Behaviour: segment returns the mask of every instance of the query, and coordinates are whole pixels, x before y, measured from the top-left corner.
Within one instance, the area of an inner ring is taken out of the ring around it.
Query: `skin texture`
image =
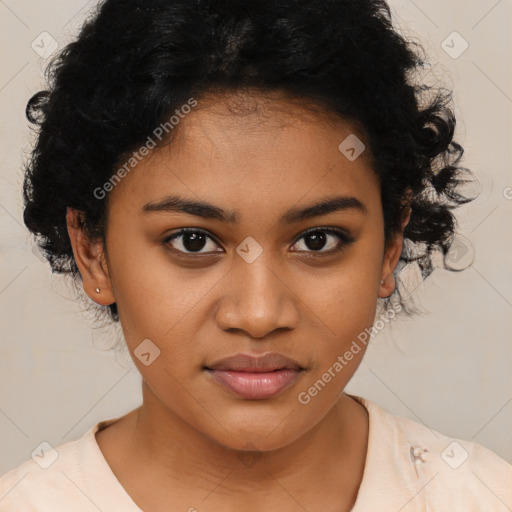
[[[365,154],[350,162],[337,147],[355,129],[339,119],[335,124],[286,100],[247,94],[236,99],[259,109],[240,116],[227,109],[230,95],[201,100],[196,108],[181,121],[172,143],[151,153],[109,193],[106,252],[99,241],[88,240],[76,222],[76,211],[68,209],[68,228],[86,294],[101,305],[117,302],[123,332],[131,354],[144,339],[150,339],[162,352],[149,367],[132,357],[143,378],[143,405],[97,435],[98,444],[117,478],[140,508],[153,511],[195,509],[233,511],[289,510],[350,511],[363,475],[368,435],[368,417],[364,408],[342,392],[363,358],[364,349],[306,405],[299,402],[296,395],[312,386],[375,318],[377,298],[389,296],[395,287],[393,272],[401,252],[402,238],[399,234],[386,246],[379,183]],[[297,360],[305,369],[293,386],[271,399],[245,400],[220,386],[202,369],[216,360],[238,353],[262,354],[276,351]],[[237,224],[179,212],[141,212],[145,204],[159,201],[171,194],[208,202],[239,214]],[[352,208],[289,224],[279,221],[287,210],[315,204],[334,195],[354,196],[366,206],[366,215]],[[164,239],[184,227],[202,229],[212,236],[200,251],[208,256],[187,256],[182,237],[164,244]],[[335,234],[327,233],[325,247],[316,252],[308,247],[302,233],[309,228],[329,227],[347,230],[355,240],[345,245]],[[261,246],[263,253],[249,264],[235,250],[249,235]],[[342,245],[341,252],[319,255]]]

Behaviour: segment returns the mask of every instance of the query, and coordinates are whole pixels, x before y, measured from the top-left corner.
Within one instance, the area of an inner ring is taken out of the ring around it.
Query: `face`
[[[364,346],[348,360],[344,356],[360,333],[373,324],[378,296],[389,296],[394,285],[392,274],[402,247],[398,236],[386,247],[379,182],[365,153],[350,161],[337,147],[354,131],[350,124],[340,121],[334,124],[285,100],[245,97],[259,103],[260,111],[238,116],[227,109],[228,96],[201,101],[181,122],[171,145],[152,151],[109,193],[106,257],[92,245],[85,251],[74,237],[73,247],[86,292],[100,304],[117,303],[125,339],[144,381],[146,406],[161,417],[187,425],[223,445],[237,450],[254,443],[261,450],[275,449],[291,443],[313,428],[332,408],[363,357]],[[223,364],[221,359],[238,355],[258,357],[271,354],[269,359],[257,362],[241,358]]]

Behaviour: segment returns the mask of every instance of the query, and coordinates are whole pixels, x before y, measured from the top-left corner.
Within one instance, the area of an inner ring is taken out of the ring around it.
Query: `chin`
[[[240,417],[229,422],[227,415],[223,416],[224,420],[220,428],[218,424],[210,426],[215,429],[215,433],[211,432],[208,436],[213,438],[220,444],[231,450],[242,451],[256,451],[261,452],[277,450],[287,446],[300,437],[306,431],[299,428],[296,421],[292,422],[294,429],[290,430],[290,425],[286,425],[286,419],[288,412],[283,415],[277,416],[267,421],[261,420],[256,423],[253,416],[245,419]]]

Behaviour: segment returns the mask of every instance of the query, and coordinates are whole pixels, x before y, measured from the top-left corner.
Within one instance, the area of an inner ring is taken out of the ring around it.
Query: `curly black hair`
[[[414,82],[414,76],[427,64],[421,44],[407,39],[393,27],[391,12],[385,0],[150,0],[104,0],[84,24],[76,40],[66,46],[46,67],[48,87],[30,98],[25,114],[37,130],[37,141],[24,167],[24,223],[38,237],[38,244],[55,273],[69,273],[80,280],[66,225],[67,206],[82,211],[82,226],[93,239],[105,239],[106,202],[93,193],[110,179],[118,164],[146,141],[150,134],[186,101],[214,92],[233,93],[251,89],[264,93],[277,92],[313,105],[359,127],[373,156],[373,167],[380,180],[386,240],[399,230],[408,203],[413,210],[405,232],[401,263],[417,262],[424,280],[433,270],[432,257],[435,250],[446,254],[454,239],[457,222],[451,210],[470,200],[457,190],[467,175],[459,164],[464,149],[453,140],[456,121],[450,106],[453,93],[443,88]],[[120,319],[115,303],[103,309],[116,322]],[[391,298],[404,299],[398,286]]]

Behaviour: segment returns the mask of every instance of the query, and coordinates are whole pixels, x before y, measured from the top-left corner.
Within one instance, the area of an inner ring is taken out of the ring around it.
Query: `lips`
[[[204,368],[214,381],[241,397],[248,399],[264,399],[274,397],[288,388],[296,381],[304,369],[294,360],[278,353],[269,353],[262,356],[253,356],[246,354],[239,354],[222,359]]]

